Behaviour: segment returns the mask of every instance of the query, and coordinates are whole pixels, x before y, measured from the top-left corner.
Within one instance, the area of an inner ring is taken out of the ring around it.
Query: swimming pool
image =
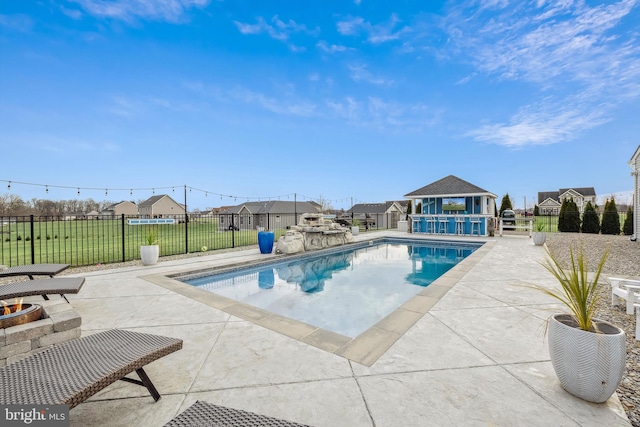
[[[422,240],[392,239],[388,238],[360,244],[291,257],[266,264],[255,265],[247,268],[237,268],[217,274],[200,273],[183,276],[176,279],[203,290],[291,319],[348,337],[355,338],[387,316],[480,247],[483,243],[468,243]]]

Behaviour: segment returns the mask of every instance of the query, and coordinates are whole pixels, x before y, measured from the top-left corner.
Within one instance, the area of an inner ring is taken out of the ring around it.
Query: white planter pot
[[[546,233],[542,232],[534,232],[533,235],[533,239],[534,245],[539,246],[545,245],[544,244],[546,240]]]
[[[353,226],[352,225],[351,230],[353,236],[357,236],[359,233],[359,227],[357,226]]]
[[[140,249],[141,258],[143,265],[153,265],[157,263],[159,256],[159,245],[142,245]]]
[[[403,220],[399,220],[397,224],[398,231],[405,232],[407,231],[408,227],[408,222]]]
[[[625,369],[626,347],[626,338],[623,330],[605,321],[594,319],[602,333],[588,332],[573,326],[573,319],[568,314],[556,314],[549,319],[548,339],[549,349],[552,364],[563,388],[571,394],[589,402],[601,403],[607,401],[614,392],[622,378]]]

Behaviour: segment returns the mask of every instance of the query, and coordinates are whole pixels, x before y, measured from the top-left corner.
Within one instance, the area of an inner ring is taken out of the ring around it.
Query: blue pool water
[[[200,277],[185,277],[178,280],[200,288],[265,310],[280,315],[353,338],[368,329],[407,301],[478,248],[481,244],[462,244],[450,242],[420,241],[407,241],[387,239],[348,249],[334,250],[297,257],[264,265],[235,270],[231,272]]]

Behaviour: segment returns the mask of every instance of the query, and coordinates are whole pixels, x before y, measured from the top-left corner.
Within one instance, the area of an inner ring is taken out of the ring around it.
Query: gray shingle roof
[[[350,209],[346,212],[360,213],[381,214],[385,213],[389,206],[385,203],[365,203],[363,204],[356,204]]]
[[[558,201],[559,199],[559,194],[561,194],[557,191],[551,191],[547,192],[538,192],[538,204],[542,203],[543,202],[548,199],[550,199]]]
[[[594,196],[596,195],[594,187],[569,187],[571,188],[567,188],[561,189],[559,190],[559,194],[562,194],[570,190],[573,190],[577,192],[583,196]]]
[[[230,214],[238,214],[244,207],[252,214],[258,214],[275,213],[279,214],[310,213],[316,213],[320,211],[316,203],[308,202],[278,201],[257,201],[253,202],[248,202],[235,206],[230,207],[219,213]]]
[[[157,196],[153,196],[142,202],[141,202],[139,206],[142,207],[147,206],[151,206],[158,202],[161,198],[165,196],[166,195],[155,195]]]
[[[448,176],[407,194],[403,197],[429,196],[452,195],[478,194],[481,193],[490,193],[490,192],[457,177],[453,175]]]

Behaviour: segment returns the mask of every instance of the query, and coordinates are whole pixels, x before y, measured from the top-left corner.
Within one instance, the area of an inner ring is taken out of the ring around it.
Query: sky
[[[497,195],[497,205],[507,193],[515,208],[534,207],[538,193],[573,187],[593,187],[601,199],[615,195],[617,202],[630,204],[633,184],[628,163],[640,142],[640,0],[604,1],[541,0],[405,1],[344,0],[277,1],[169,0],[0,0],[0,194],[17,194],[25,200],[44,199],[144,200],[155,194],[168,194],[192,211],[259,200],[320,200],[338,210],[355,204],[402,200],[404,195],[451,174]]]

